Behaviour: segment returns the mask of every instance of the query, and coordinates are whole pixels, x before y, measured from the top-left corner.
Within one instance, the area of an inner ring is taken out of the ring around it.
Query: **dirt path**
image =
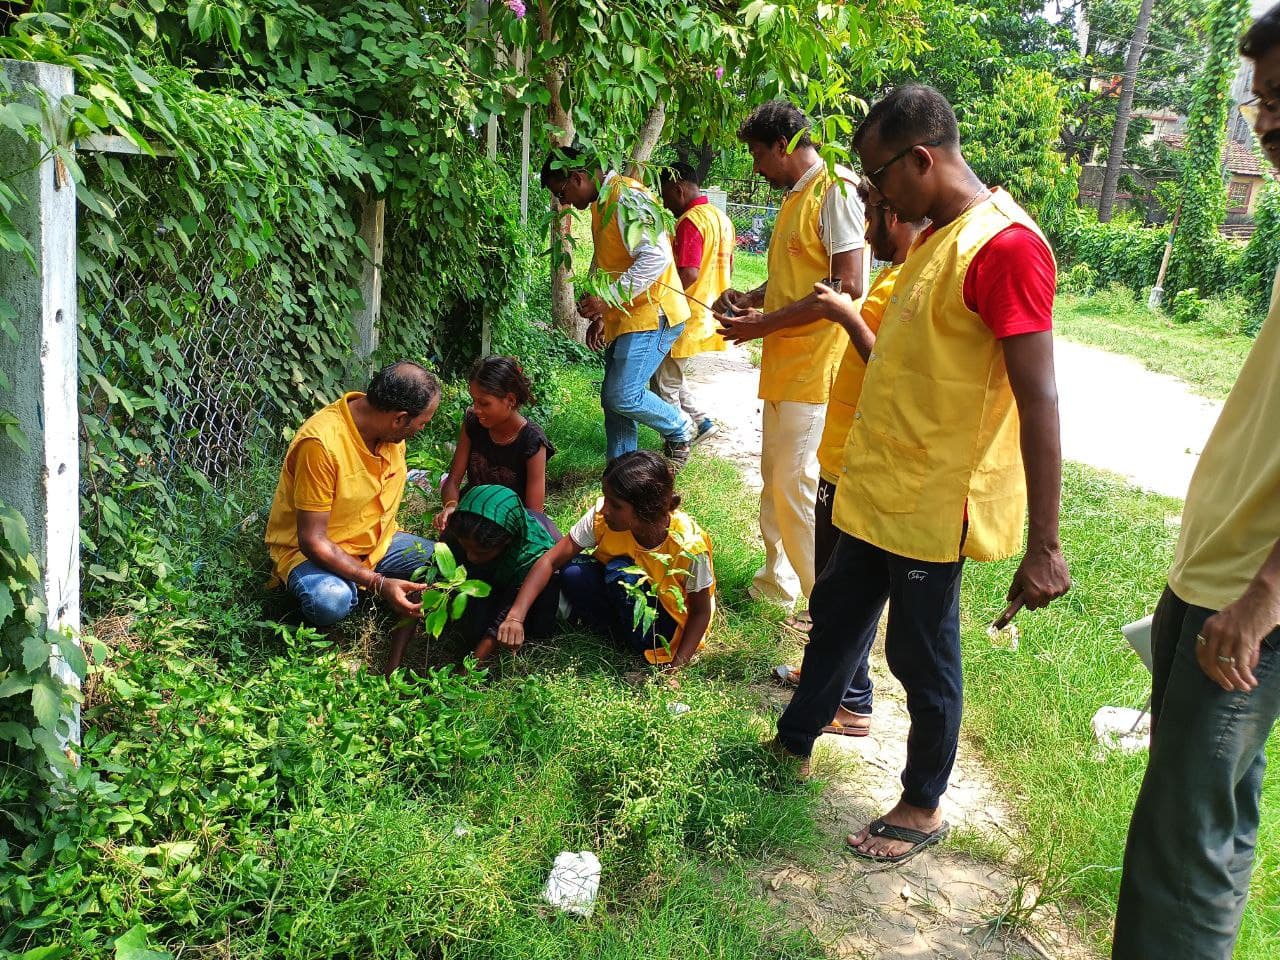
[[[1000,850],[1016,847],[1017,823],[994,790],[976,749],[962,742],[944,811],[956,835],[949,844],[927,851],[900,868],[877,867],[844,852],[844,837],[887,809],[898,798],[908,723],[902,691],[884,666],[879,646],[872,659],[878,699],[872,735],[861,739],[823,736],[815,755],[815,773],[827,781],[821,825],[830,839],[816,865],[782,862],[765,867],[760,876],[764,893],[815,934],[833,959],[1048,957],[1070,960],[1093,956],[1054,911],[1039,909],[1030,921],[1002,928],[994,921],[1035,898],[1034,888],[1020,884],[1010,866],[957,852],[955,846]],[[752,488],[759,489],[761,403],[755,398],[758,373],[742,349],[697,357],[688,371],[695,390],[720,423],[720,433],[706,442],[702,450],[735,462]],[[764,682],[758,687],[763,707],[781,709],[788,693]]]

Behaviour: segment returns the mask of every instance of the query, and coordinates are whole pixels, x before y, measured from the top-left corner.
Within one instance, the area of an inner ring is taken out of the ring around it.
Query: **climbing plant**
[[[1250,10],[1249,0],[1215,0],[1206,19],[1207,50],[1203,66],[1195,78],[1187,122],[1180,197],[1182,218],[1176,235],[1165,288],[1174,292],[1192,286],[1203,288],[1210,285],[1202,282],[1204,270],[1221,274],[1222,249],[1217,242],[1217,231],[1225,216],[1226,196],[1221,170],[1230,88],[1238,63],[1237,44]]]

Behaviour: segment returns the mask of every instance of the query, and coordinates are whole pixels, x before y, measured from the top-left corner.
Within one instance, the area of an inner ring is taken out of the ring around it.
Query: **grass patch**
[[[1069,464],[1064,478],[1062,537],[1074,580],[1071,592],[1046,610],[1022,615],[1023,645],[1016,654],[994,648],[985,636],[985,625],[998,610],[1017,561],[968,565],[962,605],[967,700],[966,729],[981,745],[1027,829],[1022,859],[1029,873],[1082,902],[1093,937],[1100,947],[1109,939],[1129,818],[1147,755],[1094,757],[1090,722],[1093,713],[1103,705],[1142,707],[1150,690],[1150,678],[1119,632],[1119,626],[1150,613],[1162,590],[1176,539],[1176,528],[1166,521],[1181,510],[1180,502],[1139,491],[1101,472]],[[1265,784],[1258,858],[1237,956],[1256,960],[1280,954],[1280,791],[1280,738],[1277,734],[1268,745],[1272,767]]]
[[[821,954],[810,934],[794,931],[755,891],[748,875],[763,861],[817,849],[816,788],[783,779],[761,745],[770,724],[740,681],[757,678],[777,652],[777,611],[757,607],[744,596],[759,555],[741,533],[754,527],[754,501],[731,466],[697,455],[679,478],[686,504],[713,536],[722,602],[711,647],[674,689],[655,680],[636,685],[623,676],[639,664],[599,639],[571,633],[500,662],[490,676],[453,669],[384,680],[310,631],[262,622],[256,530],[246,534],[239,557],[207,563],[191,588],[142,594],[104,639],[115,652],[87,704],[84,785],[93,799],[56,810],[37,843],[0,845],[0,952],[57,944],[75,958],[110,956],[115,938],[141,923],[151,944],[185,956],[527,958],[709,957],[796,960]],[[550,385],[571,400],[546,424],[560,451],[551,462],[551,513],[566,527],[597,493],[604,446],[597,403],[598,371],[571,367]],[[605,865],[600,903],[589,921],[562,917],[541,903],[540,890],[556,852],[595,850]],[[677,699],[693,709],[676,717],[667,708]]]
[[[1224,329],[1225,323],[1177,324],[1161,312],[1148,310],[1126,287],[1114,286],[1089,296],[1061,294],[1055,308],[1055,332],[1065,338],[1136,358],[1148,369],[1173,376],[1186,382],[1195,393],[1213,399],[1224,399],[1229,392],[1253,343],[1250,337]]]
[[[732,279],[732,285],[734,289],[745,291],[753,290],[765,282],[767,278],[767,255],[751,253],[740,250],[734,252]]]

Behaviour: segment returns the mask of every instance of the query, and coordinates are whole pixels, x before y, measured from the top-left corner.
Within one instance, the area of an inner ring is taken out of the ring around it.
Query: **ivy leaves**
[[[40,569],[32,553],[26,520],[14,509],[0,502],[0,757],[15,747],[24,753],[8,761],[34,778],[47,779],[53,774],[71,769],[62,738],[70,732],[63,719],[80,699],[79,691],[66,681],[60,663],[82,680],[89,671],[81,646],[72,638],[45,626],[46,615]]]

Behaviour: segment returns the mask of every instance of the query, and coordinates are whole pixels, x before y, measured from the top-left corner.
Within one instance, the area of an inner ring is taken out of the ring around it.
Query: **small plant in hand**
[[[480,598],[488,596],[491,589],[489,584],[480,580],[468,579],[466,568],[457,562],[448,546],[437,542],[429,562],[416,569],[414,575],[414,582],[428,582],[428,588],[423,594],[421,602],[421,614],[424,630],[433,639],[438,638],[449,621],[459,619],[465,610],[468,599],[473,597]],[[424,580],[433,570],[438,574],[438,578],[428,581]],[[404,625],[412,622],[406,617],[399,625]]]

